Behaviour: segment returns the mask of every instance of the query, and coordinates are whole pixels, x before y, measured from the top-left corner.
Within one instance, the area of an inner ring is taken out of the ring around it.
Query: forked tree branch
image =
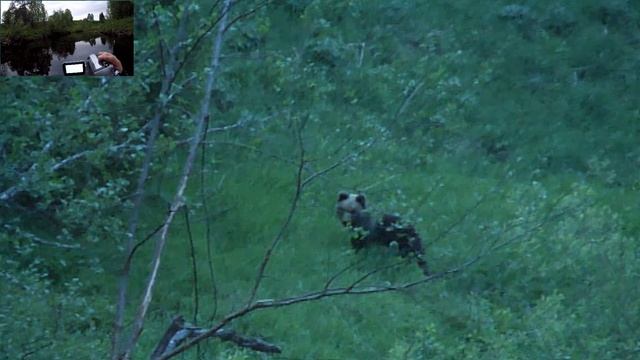
[[[125,241],[125,261],[119,277],[118,286],[118,294],[111,341],[112,343],[111,355],[113,360],[119,359],[123,351],[122,337],[124,329],[124,319],[127,297],[129,278],[132,256],[136,246],[135,236],[138,227],[140,208],[142,204],[146,182],[148,177],[155,148],[155,143],[159,133],[160,126],[165,110],[164,104],[161,100],[156,106],[155,112],[150,124],[151,129],[146,145],[145,154],[140,174],[137,183],[133,201],[133,208],[129,219],[127,237]],[[173,80],[174,72],[167,70],[176,66],[176,54],[172,52],[178,47],[174,47],[169,56],[170,61],[163,70],[163,77],[159,96],[160,100],[169,96],[171,84]],[[178,33],[177,43],[183,40],[180,38],[185,36],[184,26],[187,16],[186,11],[182,14],[181,29]]]
[[[154,289],[162,256],[167,239],[169,230],[176,213],[184,205],[184,195],[197,153],[197,149],[203,137],[208,117],[211,95],[218,68],[225,24],[227,15],[231,6],[232,0],[225,0],[224,7],[222,11],[224,15],[220,23],[219,31],[215,37],[211,57],[210,70],[207,77],[200,110],[197,116],[198,121],[189,148],[188,154],[182,172],[171,206],[155,244],[150,274],[145,286],[142,299],[139,306],[138,312],[134,320],[129,340],[125,348],[117,358],[130,359],[142,331],[149,306],[151,302]]]

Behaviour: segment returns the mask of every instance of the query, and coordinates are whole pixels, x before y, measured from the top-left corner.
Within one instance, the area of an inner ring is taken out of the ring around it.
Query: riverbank
[[[59,31],[53,32],[48,23],[35,24],[32,26],[14,26],[16,25],[8,26],[0,25],[0,43],[5,44],[14,44],[69,35],[70,34],[80,34],[83,36],[98,36],[102,35],[123,36],[133,34],[133,18],[120,19],[101,22],[74,21],[73,25],[61,32]]]

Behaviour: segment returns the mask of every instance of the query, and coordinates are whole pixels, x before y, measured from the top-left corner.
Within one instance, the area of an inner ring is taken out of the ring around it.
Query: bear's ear
[[[363,209],[366,208],[366,197],[362,194],[358,194],[356,197],[356,202],[357,202],[361,205]]]
[[[342,201],[346,200],[349,196],[348,192],[342,191],[338,193],[338,201]]]

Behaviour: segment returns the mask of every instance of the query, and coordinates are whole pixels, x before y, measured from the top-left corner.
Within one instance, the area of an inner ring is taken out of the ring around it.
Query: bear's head
[[[341,191],[338,196],[336,208],[336,214],[339,219],[343,225],[347,226],[351,224],[354,220],[354,216],[358,216],[366,207],[366,197],[362,194],[351,193],[343,191]]]

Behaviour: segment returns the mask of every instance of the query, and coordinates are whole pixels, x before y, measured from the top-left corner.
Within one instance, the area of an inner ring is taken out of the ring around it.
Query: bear
[[[351,245],[357,251],[371,245],[381,245],[389,248],[404,258],[409,255],[416,256],[417,264],[426,277],[430,274],[424,255],[424,250],[422,244],[422,240],[412,225],[403,222],[400,216],[388,214],[384,214],[380,219],[376,220],[366,209],[367,200],[364,194],[341,191],[338,195],[336,210],[336,215],[344,226],[354,231],[351,240]]]

